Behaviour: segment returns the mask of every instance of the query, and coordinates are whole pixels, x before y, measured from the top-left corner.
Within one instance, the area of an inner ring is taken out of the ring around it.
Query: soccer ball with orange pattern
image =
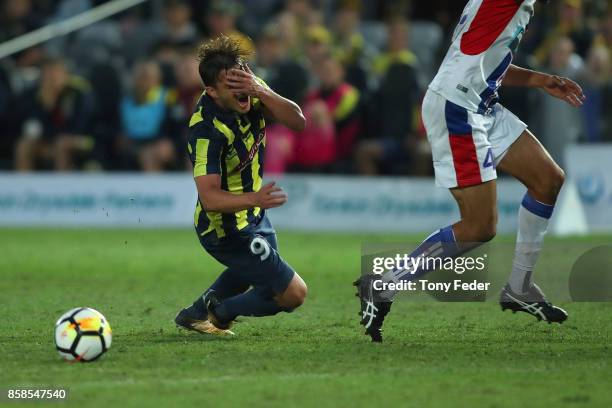
[[[112,331],[107,319],[99,312],[92,308],[79,307],[71,310],[62,315],[56,322],[54,336],[56,348],[61,357],[68,361],[74,361],[87,362],[96,360],[110,348],[112,340]]]

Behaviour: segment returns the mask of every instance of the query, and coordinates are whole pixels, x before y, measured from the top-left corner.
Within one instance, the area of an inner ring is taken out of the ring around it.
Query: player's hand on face
[[[231,69],[227,71],[226,82],[229,89],[236,94],[245,94],[256,97],[264,91],[264,87],[257,79],[248,66],[249,65],[243,64],[244,69]]]
[[[262,187],[259,191],[255,192],[255,206],[264,209],[279,207],[287,202],[287,195],[283,192],[281,188],[277,186],[275,182],[271,182]]]
[[[574,107],[578,107],[582,106],[586,98],[581,87],[576,83],[570,79],[553,75],[549,75],[543,87],[546,92],[552,96],[562,100]]]

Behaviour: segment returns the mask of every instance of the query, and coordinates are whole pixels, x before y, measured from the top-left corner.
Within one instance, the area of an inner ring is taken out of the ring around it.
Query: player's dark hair
[[[244,59],[248,57],[249,53],[241,47],[240,43],[233,39],[224,35],[220,35],[203,43],[199,48],[197,54],[199,62],[199,73],[205,86],[212,86],[216,84],[221,71],[230,69],[238,65],[242,65]]]

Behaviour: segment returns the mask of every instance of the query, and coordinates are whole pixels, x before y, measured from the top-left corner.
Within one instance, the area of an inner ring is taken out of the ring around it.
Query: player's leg
[[[235,266],[229,266],[228,263],[232,258],[233,246],[222,245],[207,237],[199,237],[200,241],[204,248],[216,258],[219,262],[228,266],[219,276],[211,286],[190,305],[179,311],[174,320],[177,326],[202,333],[215,334],[234,334],[226,330],[220,330],[211,324],[208,318],[208,313],[206,305],[206,298],[209,293],[215,293],[218,299],[222,299],[229,298],[247,291],[250,286],[242,277],[239,268]]]
[[[278,285],[277,289],[280,293],[274,295],[275,300],[284,310],[292,310],[300,306],[304,303],[308,290],[304,280],[294,271],[288,266],[288,265],[279,267],[288,270],[283,275],[288,276],[292,274],[289,270],[293,271],[293,277],[284,291],[280,292],[282,287],[284,286],[284,280]],[[264,236],[271,248],[278,252],[278,244],[276,235],[267,217],[261,222],[265,224],[268,229]]]
[[[482,243],[487,242],[494,238],[496,234],[497,216],[497,209],[496,202],[497,192],[496,181],[492,180],[481,184],[462,188],[454,188],[450,190],[458,205],[461,217],[460,221],[452,225],[455,241],[464,245],[468,245],[471,243]]]
[[[542,244],[555,203],[565,177],[563,170],[559,167],[541,144],[527,129],[510,147],[498,166],[499,169],[515,177],[528,188],[519,210],[517,240],[511,275],[507,286],[502,293],[502,307],[527,312],[549,322],[562,322],[568,317],[563,310],[555,307],[546,302],[543,294],[533,282],[532,273],[542,248]]]
[[[274,315],[282,311],[291,312],[303,303],[307,293],[306,285],[301,278],[281,257],[276,248],[274,233],[269,235],[254,235],[248,246],[249,253],[244,257],[240,270],[244,280],[254,287],[250,291],[222,300],[218,299],[213,292],[206,297],[210,320],[219,328],[227,328],[237,316],[251,316],[260,317]]]
[[[227,298],[246,292],[250,286],[242,279],[238,270],[230,268],[226,268],[206,291],[203,295],[210,291],[215,291],[218,298],[223,299]]]
[[[210,292],[215,292],[217,298],[221,300],[232,297],[245,292],[250,288],[250,285],[244,281],[240,274],[240,271],[235,268],[228,267],[220,274],[210,287],[205,290],[204,293],[195,300],[190,307],[186,308],[193,317],[198,317],[202,319],[206,319],[207,312],[205,304],[206,295]]]
[[[456,257],[493,238],[496,232],[497,213],[496,202],[496,173],[492,158],[492,150],[488,138],[488,130],[494,119],[472,113],[432,92],[428,92],[423,102],[423,115],[433,155],[436,181],[439,186],[449,188],[460,209],[461,221],[440,229],[430,235],[409,255],[409,259],[428,258],[451,258]],[[361,302],[361,323],[374,341],[382,341],[380,330],[385,314],[389,311],[394,292],[375,293],[372,286],[373,280],[381,278],[366,274],[355,283]],[[422,262],[386,272],[381,279],[387,282],[413,281],[430,271],[427,267],[431,262]]]
[[[496,233],[497,212],[496,203],[496,180],[491,180],[481,184],[459,188],[454,188],[450,190],[459,207],[461,216],[460,221],[433,232],[409,255],[409,259],[430,258],[452,258],[457,257],[492,239]],[[381,277],[372,274],[363,276],[353,284],[358,287],[358,295],[360,299],[361,324],[366,328],[365,334],[370,335],[373,342],[382,342],[382,337],[381,329],[386,315],[390,310],[392,301],[397,292],[391,291],[378,292],[374,290],[373,282],[380,279],[384,282],[408,282],[418,279],[430,271],[426,266],[436,264],[423,262],[417,265],[412,264],[400,269],[396,269],[385,273]]]
[[[248,316],[261,317],[274,315],[282,311],[290,312],[302,305],[304,303],[307,293],[307,287],[304,281],[295,271],[292,278],[289,283],[283,291],[278,293],[274,290],[281,290],[284,283],[276,289],[272,286],[256,286],[244,293],[228,298],[221,300],[217,298],[219,301],[214,307],[214,315],[219,321],[214,323],[223,325],[223,322],[229,322],[233,320],[238,316]]]
[[[457,202],[461,217],[460,221],[431,233],[409,256],[410,259],[417,259],[421,257],[440,258],[453,258],[461,255],[494,238],[496,234],[497,215],[496,196],[496,180],[492,180],[479,184],[466,187],[449,189]],[[396,282],[416,280],[431,270],[426,268],[426,263],[422,263],[418,266],[408,267],[400,270],[390,271],[383,275],[383,280]],[[386,293],[387,298],[391,298],[395,293]]]
[[[239,316],[249,316],[258,317],[271,316],[281,312],[291,312],[303,304],[307,294],[307,288],[302,278],[295,272],[292,278],[285,290],[281,293],[277,293],[269,286],[256,286],[246,292],[218,302],[212,305],[214,317],[209,314],[209,316],[215,325],[222,328],[229,327],[228,323],[232,321]]]
[[[249,289],[250,285],[241,280],[237,271],[230,268],[226,268],[209,288],[190,305],[179,311],[174,320],[177,326],[202,333],[220,335],[232,335],[233,333],[228,330],[221,330],[214,326],[209,320],[206,305],[206,298],[208,293],[216,293],[219,299],[229,298],[245,292]]]
[[[201,298],[205,297],[207,292],[214,291],[218,299],[221,300],[232,297],[245,292],[249,289],[251,285],[247,283],[244,277],[241,273],[242,268],[236,267],[231,268],[227,267],[211,286],[202,294]],[[294,277],[286,291],[287,292],[282,301],[287,302],[291,301],[293,294],[297,293],[300,286],[300,283],[305,286],[305,285],[301,279],[296,273],[297,278],[299,278],[299,282]],[[274,234],[266,234],[266,240],[273,249],[278,250],[276,238]],[[200,305],[200,303],[196,301],[193,305]]]
[[[298,307],[303,303],[307,293],[306,285],[290,266],[283,260],[278,251],[276,236],[268,219],[264,216],[255,230],[250,236],[235,240],[231,248],[224,252],[227,256],[221,255],[217,250],[216,258],[239,272],[241,279],[254,288],[244,293],[225,299],[219,299],[213,290],[207,294],[205,300],[209,318],[218,328],[227,328],[237,316],[268,316],[276,314],[282,311],[289,312]]]
[[[492,239],[496,233],[497,214],[496,199],[496,180],[491,180],[484,183],[468,187],[456,188],[450,190],[460,209],[461,218],[459,222],[440,229],[431,234],[409,255],[409,259],[417,259],[421,257],[434,258],[453,258],[461,255]],[[382,338],[381,328],[386,314],[390,311],[391,304],[396,292],[390,291],[374,293],[373,284],[374,279],[380,279],[384,282],[414,281],[432,270],[426,267],[426,263],[422,263],[417,266],[412,265],[405,268],[389,271],[381,277],[366,275],[360,278],[355,284],[358,288],[358,295],[361,301],[361,323],[366,329],[366,333],[372,337],[372,341],[381,342]]]
[[[291,281],[285,291],[274,297],[279,306],[285,310],[293,310],[302,305],[306,298],[308,290],[304,280],[295,272]]]
[[[552,214],[557,197],[564,181],[564,172],[555,162],[540,143],[529,131],[525,131],[521,136],[510,148],[498,166],[499,169],[515,177],[528,188],[520,207],[517,238],[517,244],[512,274],[509,282],[512,289],[518,293],[524,292],[531,282],[531,275],[541,249],[543,239],[547,229],[549,219]]]

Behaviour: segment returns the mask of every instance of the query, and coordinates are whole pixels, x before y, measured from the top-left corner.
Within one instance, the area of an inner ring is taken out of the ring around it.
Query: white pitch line
[[[338,376],[341,374],[321,373],[304,373],[302,374],[257,375],[237,376],[226,376],[203,378],[188,378],[166,379],[162,378],[140,379],[133,379],[129,378],[122,380],[102,380],[79,382],[69,384],[55,385],[53,387],[67,388],[70,391],[74,390],[92,388],[128,387],[133,386],[143,386],[159,384],[170,385],[197,384],[217,383],[222,382],[247,380],[246,381],[266,379],[285,381],[290,381],[298,379],[324,379]],[[20,384],[19,388],[41,388],[41,384]]]

